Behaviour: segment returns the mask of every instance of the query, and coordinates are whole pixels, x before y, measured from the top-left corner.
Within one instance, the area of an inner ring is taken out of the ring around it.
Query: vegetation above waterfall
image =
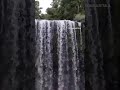
[[[39,8],[39,4],[37,3],[35,3],[35,8],[36,6],[35,11],[36,15],[36,19],[51,19],[49,20],[58,19],[62,19],[60,20],[64,19],[75,20],[79,20],[77,21],[84,19],[85,15],[84,17],[84,7],[83,0],[53,0],[53,2],[51,4],[52,7],[51,8],[47,8],[46,13],[47,11],[47,14],[43,14],[39,11],[41,11],[40,9],[42,8]],[[38,2],[37,0],[36,2]]]
[[[40,16],[41,12],[41,8],[39,8],[39,1],[35,1],[35,18],[37,19],[42,18]]]

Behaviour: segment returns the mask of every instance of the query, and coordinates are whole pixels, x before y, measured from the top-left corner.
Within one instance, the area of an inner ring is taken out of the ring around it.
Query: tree
[[[82,18],[84,13],[84,9],[83,5],[84,7],[83,0],[53,0],[52,5],[51,3],[52,7],[53,8],[49,8],[46,10],[48,15],[47,14],[48,18],[46,19],[66,19],[73,20],[75,17],[75,20],[77,16],[78,18],[78,14],[80,18],[82,14]]]
[[[84,10],[83,7],[83,0],[62,0],[61,3],[60,7],[61,6],[59,9],[59,11],[61,19],[68,19],[73,20],[73,19],[75,16],[76,15],[80,13],[82,14]]]
[[[41,16],[40,15],[41,13],[41,9],[43,9],[39,7],[39,1],[35,1],[35,19],[40,19]]]

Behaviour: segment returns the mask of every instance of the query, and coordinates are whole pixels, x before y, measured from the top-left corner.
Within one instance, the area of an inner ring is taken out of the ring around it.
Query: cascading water
[[[37,70],[36,77],[36,90],[85,90],[84,65],[84,57],[82,49],[82,40],[81,23],[68,20],[37,20],[35,21],[36,25],[36,40],[37,44],[36,47],[37,51],[36,56],[36,66]]]

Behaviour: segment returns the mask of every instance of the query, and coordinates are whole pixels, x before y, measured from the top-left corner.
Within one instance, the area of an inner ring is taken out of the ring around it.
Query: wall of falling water
[[[36,49],[37,53],[36,54],[36,66],[37,70],[36,75],[36,90],[85,90],[84,63],[84,58],[82,44],[82,38],[81,23],[68,20],[51,20],[53,21],[47,20],[35,20],[36,28],[36,44],[37,42]]]

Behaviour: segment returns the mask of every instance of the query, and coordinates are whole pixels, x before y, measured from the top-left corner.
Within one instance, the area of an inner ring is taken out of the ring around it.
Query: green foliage
[[[40,17],[41,12],[41,8],[39,6],[39,1],[35,1],[35,17],[36,19],[40,19],[41,15]]]
[[[41,11],[39,7],[39,3],[38,5],[39,2],[36,2],[36,9],[35,7],[36,11],[36,18],[47,19],[51,19],[49,20],[54,19],[54,20],[57,19],[55,20],[61,19],[61,20],[65,19],[74,20],[80,20],[84,19],[84,7],[83,0],[53,0],[52,5],[51,3],[52,7],[50,8],[49,8],[46,10],[47,14],[41,14]]]
[[[53,0],[52,7],[53,8],[48,8],[47,11],[47,13],[49,17],[46,19],[66,19],[73,20],[75,17],[75,19],[79,17],[78,16],[77,14],[82,15],[81,17],[80,15],[80,20],[82,16],[83,17],[84,12],[84,8],[83,5],[84,7],[83,0]]]
[[[79,14],[81,13],[75,15],[74,20],[78,21],[82,21],[85,20],[85,15],[83,14]]]

